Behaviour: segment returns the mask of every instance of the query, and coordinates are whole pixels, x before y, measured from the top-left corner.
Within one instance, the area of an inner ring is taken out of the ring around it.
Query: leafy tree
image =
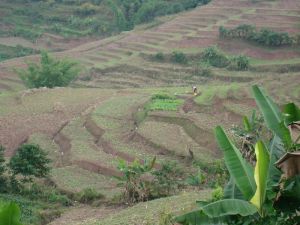
[[[24,181],[31,181],[33,176],[34,177],[38,177],[39,178],[46,177],[50,171],[50,168],[48,164],[52,161],[51,160],[47,158],[47,154],[37,145],[31,144],[24,144],[17,149],[17,153],[12,157],[9,163],[9,166],[14,176],[19,174],[23,176],[24,177]]]
[[[41,52],[41,60],[40,64],[35,63],[31,62],[27,64],[29,69],[25,70],[19,70],[17,71],[20,77],[24,82],[26,86],[30,88],[49,87],[49,88],[66,86],[74,79],[78,76],[79,71],[77,67],[74,67],[78,64],[67,59],[57,60],[53,58],[46,52]]]

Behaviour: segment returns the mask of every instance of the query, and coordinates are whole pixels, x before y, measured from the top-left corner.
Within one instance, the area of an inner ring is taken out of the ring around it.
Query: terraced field
[[[86,43],[66,51],[55,53],[55,57],[69,57],[79,61],[84,69],[80,77],[68,88],[26,90],[12,68],[25,66],[24,60],[38,60],[38,56],[33,56],[0,62],[0,143],[6,147],[6,157],[12,156],[19,145],[25,142],[32,142],[41,145],[49,154],[53,161],[52,180],[60,189],[74,193],[89,187],[96,189],[110,201],[122,191],[114,177],[123,175],[115,168],[120,158],[129,162],[157,156],[156,168],[166,160],[176,161],[188,171],[192,168],[189,162],[192,153],[197,160],[209,162],[222,157],[215,143],[212,128],[219,124],[223,124],[227,130],[239,122],[244,114],[249,114],[255,106],[248,88],[255,83],[262,84],[280,103],[289,101],[300,102],[299,76],[300,48],[264,48],[240,41],[222,40],[218,38],[218,26],[233,27],[242,23],[250,23],[254,25],[292,33],[300,32],[300,2],[295,0],[254,2],[245,0],[213,0],[210,4],[169,18],[164,23],[150,28],[138,26],[135,30],[105,39]],[[202,49],[216,44],[228,54],[244,53],[250,57],[253,67],[250,71],[231,71],[224,69],[211,68],[211,76],[198,76],[193,65],[185,65],[149,60],[149,54],[160,52],[168,54],[177,49],[187,54],[198,54]],[[85,223],[79,215],[85,214],[87,208],[74,209],[74,213],[67,213],[53,224],[90,224],[119,224],[120,217],[129,219],[123,224],[132,224],[132,218],[128,218],[129,214],[140,208],[140,204],[134,208],[128,208],[116,213],[114,209],[107,208],[93,211]],[[157,93],[166,93],[184,101],[176,111],[150,111],[138,118],[146,103]],[[155,208],[154,203],[141,203],[151,213],[147,215],[153,219],[162,207]],[[183,203],[189,206],[199,194],[191,194]],[[167,204],[172,212],[178,210],[171,207],[177,202],[177,197],[172,197]],[[196,84],[200,92],[198,96],[193,96],[190,89]],[[203,191],[199,197],[208,197],[210,193]],[[142,217],[136,217],[140,224],[145,224]],[[297,68],[290,72],[291,65]]]

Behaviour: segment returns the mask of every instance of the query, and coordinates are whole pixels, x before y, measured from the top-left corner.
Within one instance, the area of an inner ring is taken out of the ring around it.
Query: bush
[[[168,162],[164,162],[161,166],[161,169],[157,170],[152,173],[155,177],[155,195],[158,197],[163,197],[168,196],[175,193],[183,184],[181,181],[181,176],[182,178],[183,173],[182,169],[178,166],[176,162],[166,161]]]
[[[233,68],[235,68],[235,69],[240,71],[244,71],[249,69],[250,61],[249,63],[249,58],[243,55],[238,55],[240,56],[233,57],[232,62]]]
[[[153,60],[160,61],[164,61],[165,59],[165,57],[163,53],[161,52],[156,53],[153,57],[155,59]]]
[[[294,43],[297,44],[297,36],[293,37],[289,36],[289,34],[285,32],[278,32],[265,28],[258,31],[255,26],[250,25],[246,24],[242,24],[235,28],[231,29],[227,29],[223,27],[224,26],[219,27],[219,36],[222,38],[239,38],[251,41],[253,41],[259,44],[267,46],[277,46],[290,45]]]
[[[11,158],[9,164],[8,164],[13,174],[13,176],[20,175],[24,177],[23,181],[31,181],[32,177],[36,177],[40,178],[45,177],[49,174],[50,170],[49,164],[51,160],[47,159],[47,155],[38,145],[28,144],[24,144],[17,149],[17,153]]]
[[[65,59],[61,60],[56,60],[49,56],[47,52],[41,52],[41,61],[40,65],[35,63],[28,63],[28,70],[19,70],[17,71],[20,77],[24,82],[27,87],[32,88],[46,87],[50,88],[67,86],[74,78],[78,76],[79,70],[74,66],[78,64],[77,63],[69,61]]]
[[[174,63],[185,64],[189,63],[188,62],[187,56],[184,53],[180,52],[175,52],[177,51],[173,52],[171,56],[171,61]]]
[[[204,49],[202,57],[204,61],[211,65],[212,66],[221,68],[225,67],[229,65],[230,61],[226,55],[222,52],[215,46],[211,47],[209,47],[205,49]]]

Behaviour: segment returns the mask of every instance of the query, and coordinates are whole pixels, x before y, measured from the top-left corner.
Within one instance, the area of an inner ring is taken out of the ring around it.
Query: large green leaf
[[[20,222],[20,217],[21,213],[19,208],[17,204],[13,203],[11,203],[5,206],[1,209],[0,210],[0,224],[3,225],[22,225]]]
[[[236,185],[233,178],[231,177],[229,181],[225,187],[224,190],[224,198],[227,199],[242,199],[243,201],[244,197],[243,195]]]
[[[262,141],[258,141],[255,147],[255,151],[257,162],[256,161],[255,174],[255,179],[257,188],[255,194],[251,200],[251,203],[255,205],[258,209],[260,215],[263,215],[263,205],[265,201],[267,187],[268,173],[270,162],[270,158],[269,153],[267,149]]]
[[[236,185],[243,194],[245,199],[249,200],[254,194],[256,189],[254,178],[254,173],[253,169],[250,164],[246,162],[243,158],[240,152],[233,144],[228,138],[223,129],[219,126],[215,128],[215,134],[219,145],[221,149],[224,153],[224,157],[227,168]]]
[[[254,96],[257,104],[264,117],[264,119],[268,128],[275,134],[279,136],[286,147],[289,148],[291,147],[292,141],[290,133],[288,129],[284,124],[284,121],[281,113],[278,107],[272,100],[269,96],[267,96],[261,88],[256,85],[252,86]]]
[[[176,222],[185,225],[225,225],[225,223],[223,223],[223,218],[210,218],[206,215],[200,210],[196,210],[186,214],[176,217]]]
[[[248,216],[257,213],[257,208],[252,204],[246,201],[237,199],[225,199],[218,201],[214,202],[207,205],[202,208],[203,212],[209,217],[212,218],[225,216],[234,215]]]
[[[268,189],[272,189],[272,186],[276,185],[279,183],[281,176],[281,172],[275,165],[275,164],[286,152],[284,148],[283,144],[281,140],[278,136],[275,135],[271,141],[268,148],[269,149],[270,159],[270,163],[268,173]]]
[[[284,104],[283,110],[283,114],[285,118],[285,121],[286,125],[289,125],[295,122],[296,122],[300,121],[300,111],[299,107],[298,107],[293,103],[289,103],[285,105]]]

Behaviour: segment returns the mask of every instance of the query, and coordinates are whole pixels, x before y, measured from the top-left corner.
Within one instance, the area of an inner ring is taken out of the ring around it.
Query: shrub
[[[155,195],[158,197],[168,196],[176,192],[183,184],[181,181],[181,178],[183,174],[183,172],[176,162],[168,161],[162,164],[160,169],[155,171],[154,170],[152,174],[155,176]]]
[[[278,32],[270,30],[271,29],[264,28],[258,31],[255,26],[250,25],[246,24],[242,24],[235,28],[231,29],[227,29],[223,27],[224,26],[219,27],[219,36],[222,38],[239,38],[251,41],[253,41],[259,44],[267,46],[277,46],[290,45],[294,43],[297,44],[297,40],[296,42],[297,36],[293,37],[289,36],[289,34],[285,32]]]
[[[212,66],[221,68],[225,67],[229,65],[230,61],[226,55],[222,52],[215,46],[211,47],[209,47],[205,49],[204,49],[202,57],[204,61],[208,63]]]
[[[243,55],[238,55],[240,56],[233,57],[231,61],[231,64],[233,68],[240,71],[244,71],[249,69],[249,65],[250,65],[249,59],[248,57]]]
[[[187,56],[184,53],[180,52],[175,52],[177,51],[173,52],[171,56],[171,61],[174,63],[185,64],[189,63],[188,62]]]
[[[10,159],[9,166],[13,174],[13,176],[21,174],[24,178],[23,181],[31,181],[32,176],[33,177],[38,177],[40,178],[45,177],[48,175],[50,171],[50,167],[48,165],[51,161],[47,158],[47,154],[37,145],[29,144],[24,144],[17,149],[17,153]]]
[[[160,61],[164,61],[165,59],[165,57],[163,53],[161,52],[159,52],[155,54],[153,58],[155,59],[153,60]]]
[[[20,77],[24,82],[27,87],[31,88],[48,87],[50,88],[67,86],[74,78],[78,76],[79,71],[78,68],[75,68],[76,63],[65,59],[61,60],[56,60],[50,56],[49,56],[47,52],[41,52],[41,61],[40,65],[32,62],[28,64],[28,70],[19,70],[17,71]]]

